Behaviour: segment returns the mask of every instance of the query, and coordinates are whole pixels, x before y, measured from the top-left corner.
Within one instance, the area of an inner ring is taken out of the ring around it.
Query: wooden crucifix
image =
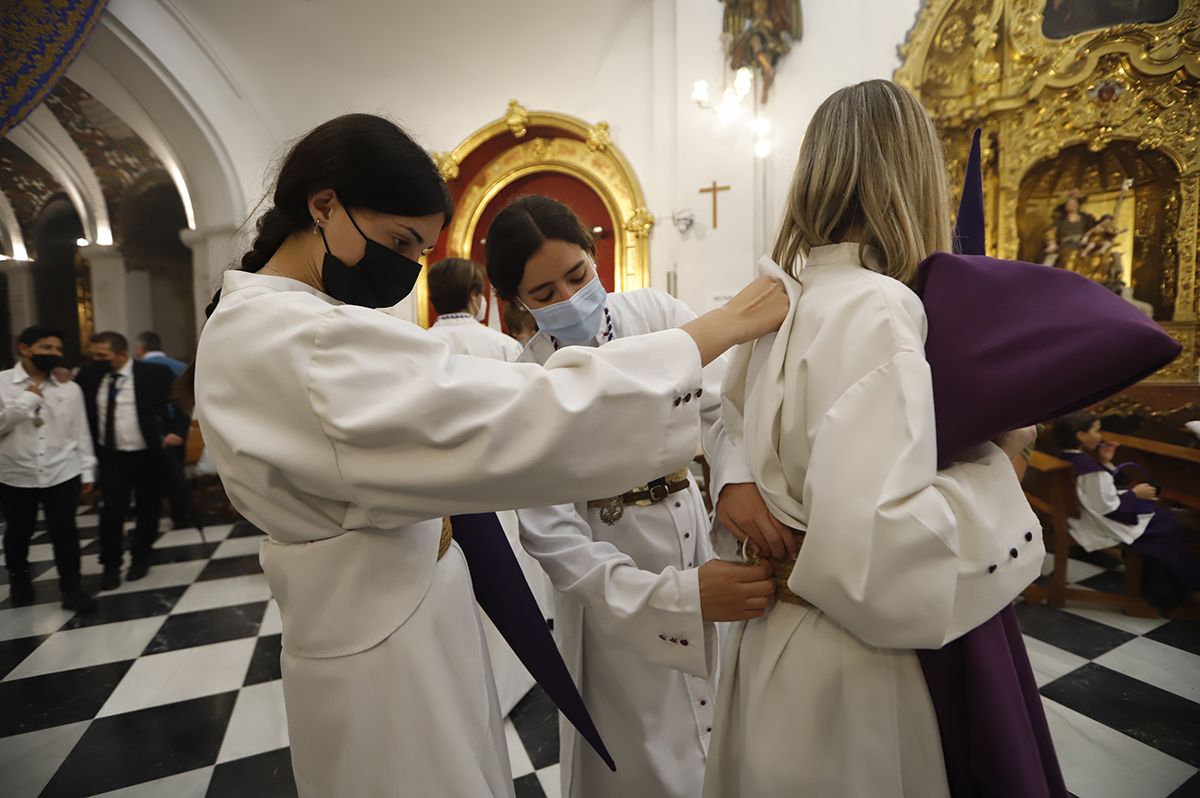
[[[714,180],[711,187],[703,188],[699,189],[699,193],[711,193],[712,197],[712,228],[717,230],[718,222],[718,192],[730,190],[731,186],[721,186]]]

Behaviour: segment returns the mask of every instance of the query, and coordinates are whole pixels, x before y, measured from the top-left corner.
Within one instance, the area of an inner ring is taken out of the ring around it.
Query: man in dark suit
[[[185,416],[171,412],[174,373],[165,365],[136,361],[130,356],[128,340],[118,332],[101,332],[93,336],[88,349],[92,364],[82,369],[76,379],[82,389],[99,463],[99,484],[103,500],[100,528],[101,562],[103,566],[102,589],[111,590],[120,585],[120,569],[124,559],[123,528],[132,493],[136,495],[137,521],[131,553],[131,564],[126,576],[130,582],[143,578],[149,569],[151,548],[157,535],[162,497],[161,471],[166,467],[166,449],[183,445],[187,432]]]
[[[163,489],[169,502],[174,529],[192,528],[203,529],[203,522],[196,509],[186,475],[185,461],[187,435],[184,435],[185,445],[167,449],[167,466],[162,473],[164,484]],[[144,331],[136,337],[134,345],[134,357],[140,361],[169,366],[177,379],[186,368],[186,363],[164,354],[161,336],[153,331]],[[171,403],[171,412],[186,415],[178,403]],[[190,428],[190,418],[186,419]]]

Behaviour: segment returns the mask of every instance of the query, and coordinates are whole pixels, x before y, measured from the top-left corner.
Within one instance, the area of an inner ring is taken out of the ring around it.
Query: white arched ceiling
[[[5,254],[17,260],[27,260],[28,256],[22,232],[12,205],[6,195],[0,190],[0,237],[4,246]]]
[[[188,184],[181,161],[163,133],[148,112],[111,73],[85,51],[79,55],[68,71],[67,77],[88,92],[111,111],[143,140],[168,172],[183,203],[189,228],[196,229],[195,213]]]
[[[113,243],[106,202],[99,182],[89,162],[70,135],[46,106],[42,105],[30,113],[22,123],[11,130],[8,135],[11,142],[31,157],[50,173],[63,188],[80,218],[86,237],[97,244],[106,245]]]
[[[233,121],[245,104],[232,94],[218,73],[207,71],[208,58],[192,47],[176,21],[155,4],[133,0],[112,0],[83,51],[67,74],[135,130],[167,167],[188,211],[189,228],[207,228],[241,223],[247,210],[243,180],[225,139],[254,138],[253,125]],[[211,117],[215,115],[223,120],[220,135]],[[203,87],[199,97],[191,89],[193,82]],[[261,168],[262,157],[252,160]]]

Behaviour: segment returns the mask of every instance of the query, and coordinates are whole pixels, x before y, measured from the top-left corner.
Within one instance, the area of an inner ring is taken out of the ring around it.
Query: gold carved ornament
[[[512,146],[495,156],[462,186],[447,235],[447,255],[453,257],[479,257],[480,221],[489,203],[505,188],[526,177],[541,173],[567,174],[585,184],[600,197],[613,223],[615,281],[617,290],[631,290],[649,285],[649,239],[654,223],[637,176],[613,140],[608,122],[588,123],[580,119],[555,112],[529,111],[512,99],[504,115],[474,132],[451,152],[432,154],[445,180],[461,179],[460,167],[475,150],[495,137],[510,134],[524,139],[530,127],[563,131],[562,137],[539,136]],[[428,293],[426,277],[423,271],[417,286],[418,319],[423,326],[428,326]]]
[[[985,130],[984,174],[989,250],[1000,257],[1017,258],[1021,240],[1018,226],[1026,177],[1036,166],[1058,158],[1066,149],[1081,146],[1099,154],[1115,142],[1132,142],[1138,152],[1161,152],[1170,162],[1178,184],[1153,211],[1173,227],[1160,249],[1164,271],[1157,292],[1166,301],[1173,299],[1173,321],[1162,322],[1164,329],[1183,344],[1186,353],[1154,378],[1195,382],[1200,364],[1200,312],[1197,295],[1197,229],[1200,224],[1200,2],[1180,0],[1178,13],[1167,21],[1120,24],[1049,40],[1043,33],[1045,0],[927,0],[900,51],[903,61],[894,78],[918,94],[942,134],[952,185],[959,185],[971,133],[977,125]]]

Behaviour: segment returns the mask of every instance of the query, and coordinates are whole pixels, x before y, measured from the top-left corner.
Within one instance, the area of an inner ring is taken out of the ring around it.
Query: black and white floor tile
[[[155,547],[155,566],[146,578],[100,595],[99,613],[81,617],[60,609],[50,547],[41,533],[30,551],[38,603],[14,609],[8,600],[7,575],[0,569],[0,794],[8,798],[103,796],[109,798],[294,797],[279,668],[281,619],[256,561],[261,534],[246,522],[207,527],[204,540],[193,530],[164,532]],[[1062,611],[1019,604],[1018,612],[1069,788],[1078,798],[1181,798],[1200,795],[1200,623],[1135,618],[1081,606]],[[548,699],[536,688],[513,712],[505,728],[518,798],[559,795],[556,713]],[[1122,578],[1116,569],[1073,558],[1069,572],[1072,583],[1101,590]],[[98,590],[95,515],[80,515],[86,588]]]

